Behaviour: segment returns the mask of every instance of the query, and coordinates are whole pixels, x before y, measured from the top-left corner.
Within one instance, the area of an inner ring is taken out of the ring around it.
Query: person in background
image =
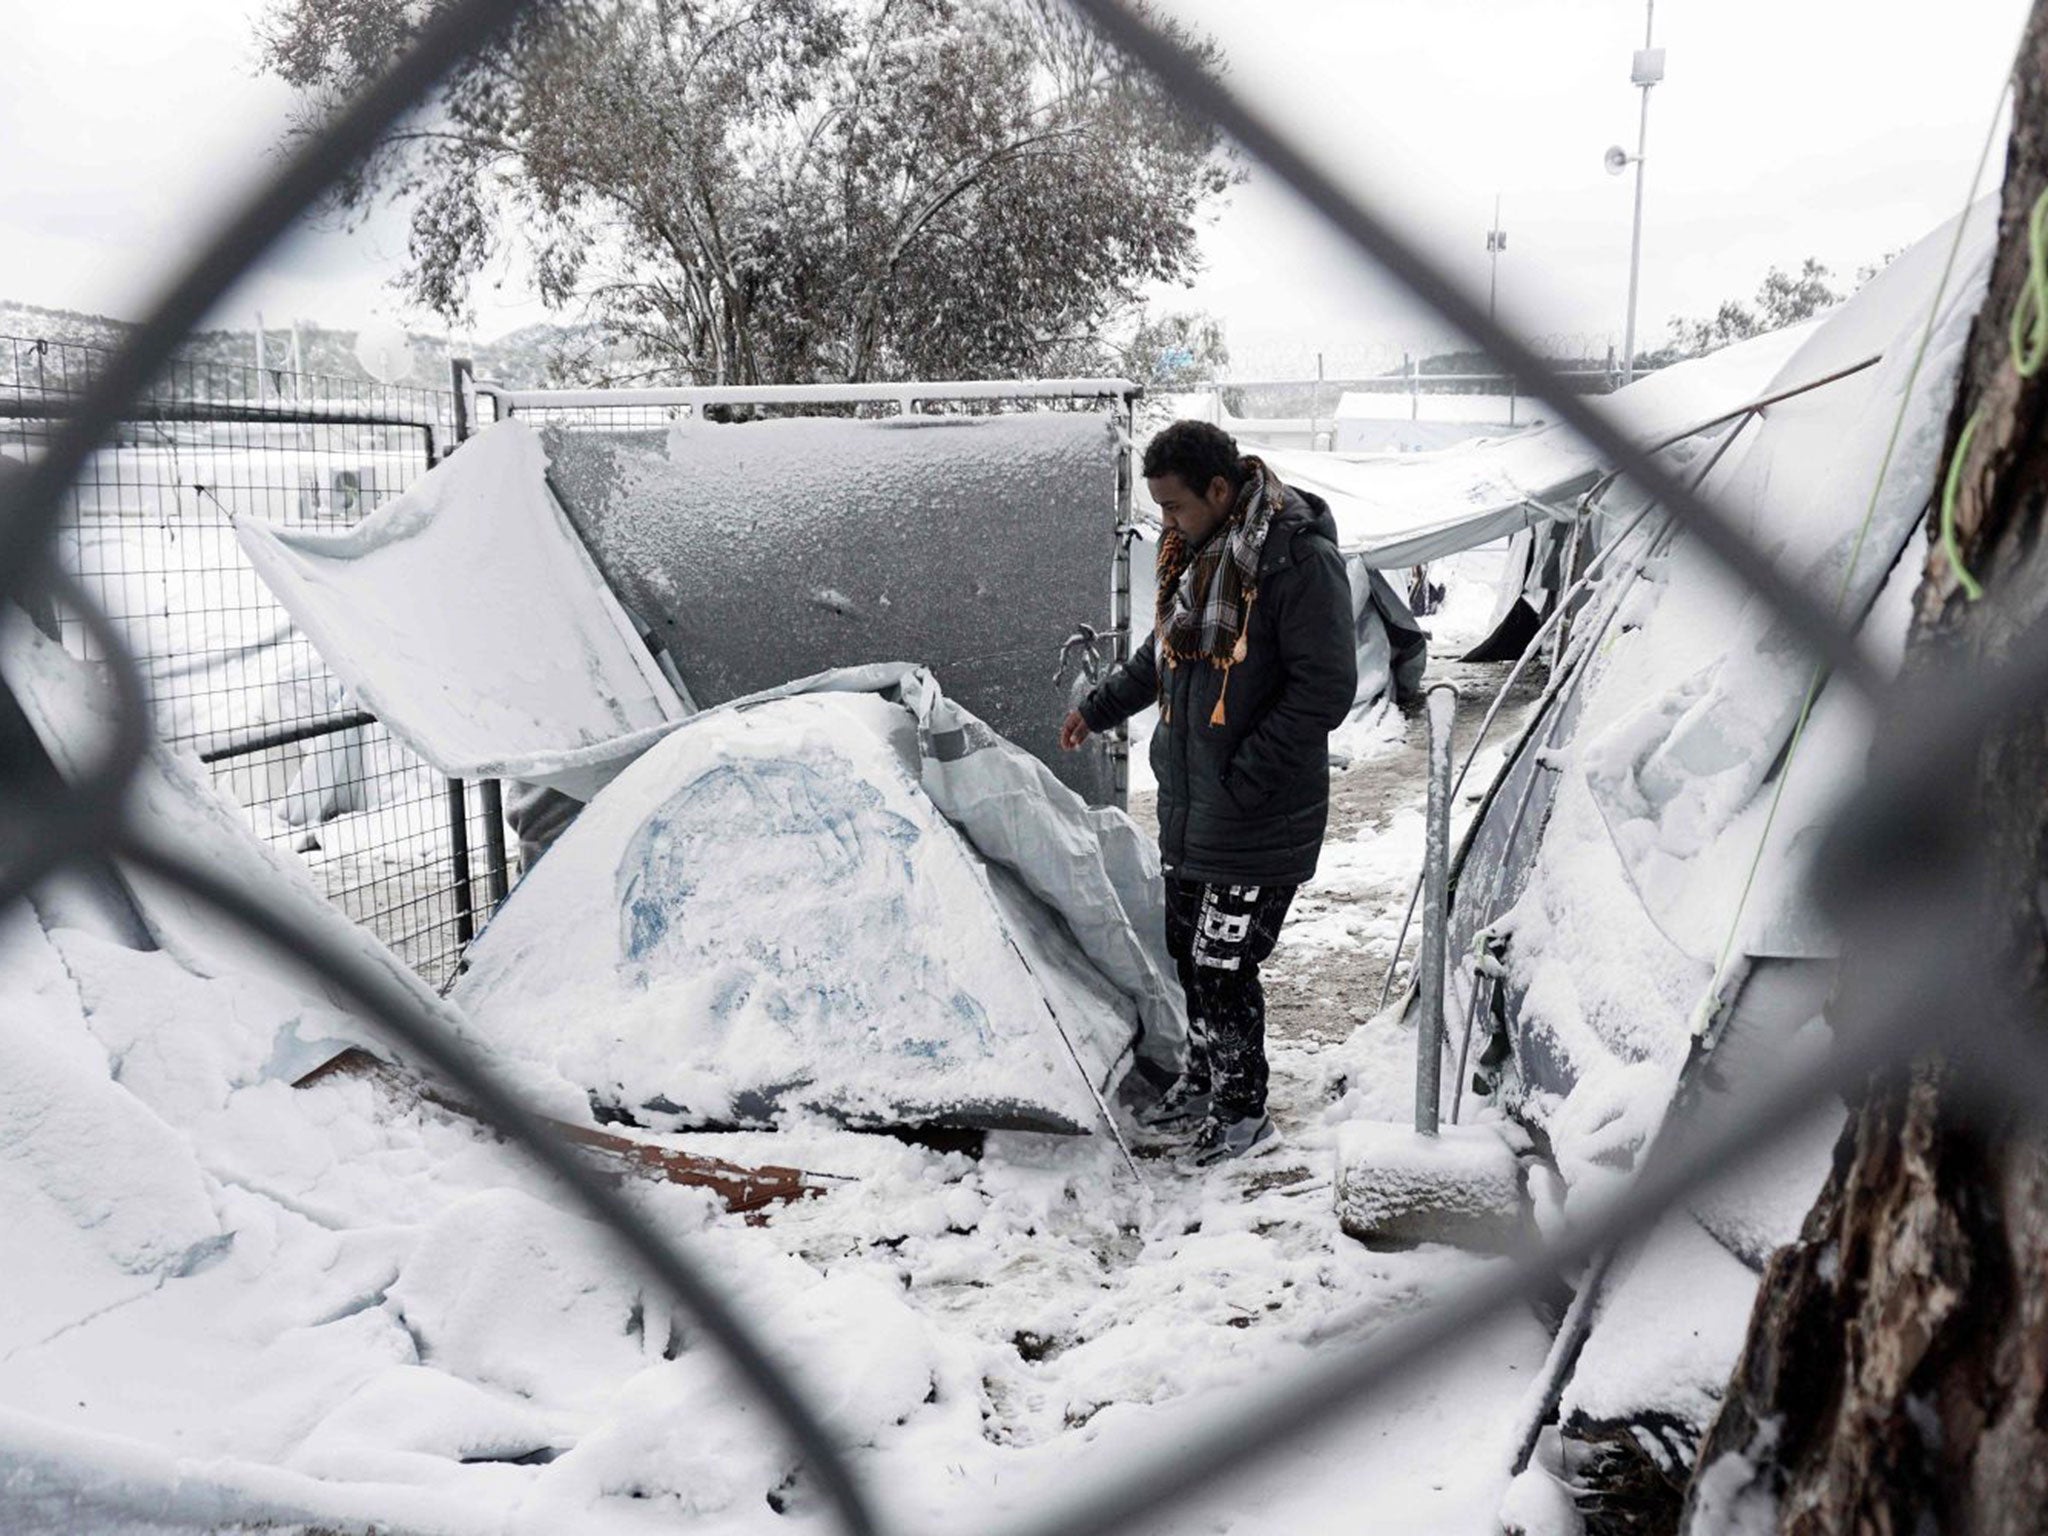
[[[1151,740],[1165,896],[1166,938],[1186,996],[1190,1036],[1185,1069],[1141,1118],[1166,1133],[1191,1136],[1191,1160],[1202,1167],[1269,1149],[1279,1138],[1266,1109],[1265,1009],[1258,969],[1272,952],[1294,894],[1314,873],[1329,816],[1328,735],[1351,710],[1357,685],[1352,596],[1329,508],[1319,497],[1295,490],[1213,424],[1178,420],[1153,437],[1143,455],[1143,472],[1163,522],[1153,634],[1065,717],[1060,744],[1070,751],[1157,701],[1161,717]]]

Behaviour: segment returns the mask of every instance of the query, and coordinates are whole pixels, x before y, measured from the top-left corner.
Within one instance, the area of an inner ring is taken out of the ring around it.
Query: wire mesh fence
[[[2048,697],[2048,623],[2026,629],[1999,664],[1928,691],[1921,701],[1922,735],[1882,758],[1872,782],[1839,818],[1821,865],[1842,924],[1886,972],[1832,1052],[1765,1088],[1739,1121],[1679,1148],[1656,1142],[1629,1186],[1598,1215],[1366,1341],[1329,1343],[1307,1367],[1248,1388],[1235,1406],[1169,1448],[1129,1457],[1034,1513],[1027,1528],[1076,1536],[1159,1519],[1428,1362],[1490,1317],[1545,1290],[1561,1269],[1585,1263],[1659,1221],[1673,1206],[1765,1148],[1827,1096],[1939,1043],[1978,1109],[2034,1116],[2048,1090],[2048,1062],[2037,1040],[2008,1026],[2006,1001],[2021,989],[1986,962],[1975,921],[1971,859],[1887,861],[1891,826],[1919,824],[1955,834],[1958,819],[1941,815],[1993,729]],[[299,930],[210,870],[157,849],[125,821],[120,794],[141,756],[140,679],[125,625],[100,621],[99,603],[139,607],[125,592],[150,578],[120,554],[68,592],[77,648],[103,657],[127,712],[106,755],[59,800],[39,804],[0,874],[0,901],[8,901],[69,860],[110,852],[201,898],[231,923],[298,957],[337,986],[403,1050],[459,1088],[484,1116],[521,1141],[724,1348],[804,1460],[848,1531],[878,1530],[877,1510],[794,1373],[770,1359],[754,1328],[692,1257],[590,1170],[420,1005],[322,938]],[[31,601],[49,585],[35,553],[85,542],[73,525],[170,523],[162,509],[106,514],[149,477],[102,458],[156,414],[144,382],[162,367],[178,338],[313,198],[469,52],[488,45],[523,9],[517,0],[460,0],[431,14],[409,54],[307,146],[224,229],[100,378],[87,380],[71,421],[57,421],[36,467],[0,490],[0,584]],[[1504,331],[1375,212],[1348,195],[1184,48],[1117,0],[1074,0],[1109,39],[1303,193],[1358,247],[1479,344],[1667,509],[1843,680],[1864,694],[1897,701],[1891,682],[1815,595],[1798,589],[1709,503],[1577,397],[1524,342]],[[222,471],[218,462],[191,485],[296,496],[298,481],[277,479],[287,451],[278,444],[273,470]],[[203,684],[188,689],[185,731],[219,729]],[[225,583],[230,569],[202,550],[191,568]],[[303,724],[333,705],[293,699]],[[246,379],[234,413],[267,397]]]
[[[143,673],[159,738],[198,757],[265,840],[300,855],[323,891],[437,987],[452,977],[460,952],[502,888],[481,853],[492,846],[485,795],[442,778],[356,705],[244,558],[232,526],[237,517],[321,533],[344,530],[426,472],[455,442],[451,392],[184,359],[162,372],[91,459],[69,492],[56,535],[57,558],[104,610]],[[0,456],[32,463],[107,364],[104,349],[39,339],[0,337]],[[105,658],[80,616],[61,607],[50,616],[68,649],[91,661]]]

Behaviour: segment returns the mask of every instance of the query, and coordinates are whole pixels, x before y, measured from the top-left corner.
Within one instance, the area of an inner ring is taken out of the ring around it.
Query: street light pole
[[[1644,190],[1644,156],[1646,148],[1648,112],[1652,87],[1663,78],[1663,51],[1652,47],[1654,0],[1646,0],[1646,26],[1644,47],[1634,55],[1631,80],[1641,91],[1638,149],[1635,155],[1635,182],[1634,211],[1622,374],[1624,384],[1632,381],[1635,369],[1635,335],[1641,246]]]
[[[1488,231],[1487,248],[1490,258],[1489,285],[1489,319],[1494,319],[1497,290],[1497,277],[1498,257],[1506,248],[1506,235],[1500,224],[1500,196],[1497,192],[1493,227]]]

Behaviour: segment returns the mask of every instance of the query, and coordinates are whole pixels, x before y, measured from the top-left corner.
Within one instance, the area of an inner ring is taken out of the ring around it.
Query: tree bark
[[[1768,1265],[1743,1353],[1687,1494],[1686,1528],[1694,1536],[1741,1532],[1916,1534],[2048,1532],[2048,1145],[2036,1127],[1968,1105],[1944,1061],[1933,1057],[1869,1083],[1856,1101],[1831,1174],[1800,1236]],[[2037,0],[2015,67],[2015,107],[1990,293],[1975,322],[1942,462],[1955,453],[1966,420],[1979,417],[1955,519],[1965,563],[1985,585],[1983,599],[1969,602],[1936,537],[1931,543],[1908,651],[1908,671],[1993,666],[2047,607],[2048,371],[2028,381],[2014,370],[2008,326],[2028,280],[2028,216],[2048,185],[2048,0]],[[2046,1043],[2048,787],[2048,719],[2038,713],[2000,723],[1978,755],[1964,813],[1981,903],[1974,911],[1926,915],[1929,926],[1964,918],[1991,962],[2007,968],[2010,1017]],[[1843,999],[1856,1002],[1859,956],[1852,936]]]

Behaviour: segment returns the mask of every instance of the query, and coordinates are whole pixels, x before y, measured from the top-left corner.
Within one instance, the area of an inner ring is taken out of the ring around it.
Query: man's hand
[[[1060,730],[1059,743],[1063,750],[1071,751],[1080,747],[1092,734],[1091,729],[1079,711],[1074,709],[1065,719]]]

